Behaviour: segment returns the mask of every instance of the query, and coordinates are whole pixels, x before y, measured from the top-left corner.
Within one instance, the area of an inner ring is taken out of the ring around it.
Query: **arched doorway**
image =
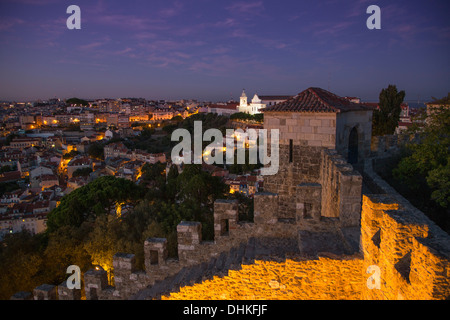
[[[356,127],[353,127],[349,134],[348,151],[348,161],[350,164],[354,164],[358,163],[358,133]]]

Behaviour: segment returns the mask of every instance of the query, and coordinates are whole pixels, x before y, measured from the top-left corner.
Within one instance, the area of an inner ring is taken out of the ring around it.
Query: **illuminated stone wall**
[[[350,257],[328,258],[322,257],[316,260],[298,260],[288,259],[282,262],[256,260],[254,264],[242,266],[242,270],[231,270],[226,277],[217,277],[192,286],[184,287],[178,292],[162,297],[162,299],[173,300],[256,300],[260,299],[267,300],[279,299],[284,300],[319,300],[360,299],[365,276],[361,273],[363,262],[360,256]]]
[[[84,274],[86,299],[236,299],[306,299],[310,300],[327,299],[333,300],[348,299],[388,300],[403,299],[448,299],[450,295],[450,236],[402,197],[373,172],[367,172],[366,180],[378,194],[363,194],[360,225],[352,226],[359,234],[359,253],[348,253],[330,254],[332,248],[325,245],[345,240],[342,234],[348,230],[340,227],[346,224],[333,218],[323,216],[313,210],[314,233],[305,233],[302,217],[293,223],[283,222],[278,213],[282,201],[277,193],[259,193],[254,196],[254,223],[238,221],[238,207],[236,201],[218,200],[214,207],[214,219],[215,241],[203,241],[201,237],[201,224],[197,222],[181,222],[178,226],[178,259],[167,258],[167,239],[151,238],[144,243],[145,261],[145,270],[136,270],[134,254],[118,253],[113,258],[115,286],[108,286],[106,270],[90,270]],[[72,295],[62,283],[58,288],[49,285],[39,286],[31,295],[17,294],[13,299],[55,299],[57,294],[59,299],[79,299],[79,295]],[[301,196],[307,201],[317,196],[326,197],[333,185],[323,183],[322,187],[318,184],[303,184]],[[324,152],[324,171],[339,172],[332,168],[340,166],[333,154]],[[360,206],[355,197],[354,201],[345,202],[339,214],[339,220],[348,211],[354,215],[356,206]],[[334,185],[341,189],[339,194],[353,194],[356,183]],[[314,255],[305,254],[302,248],[316,246]],[[336,225],[329,238],[331,221]],[[308,235],[316,235],[314,239],[306,239]],[[355,208],[345,207],[352,203]],[[330,177],[341,177],[332,173]],[[325,206],[330,201],[322,201]],[[329,225],[322,227],[328,221]]]
[[[397,194],[364,196],[361,226],[361,238],[364,257],[364,271],[370,266],[379,266],[380,284],[380,289],[370,289],[366,286],[364,287],[362,299],[391,300],[402,299],[415,300],[448,299],[450,295],[450,236],[432,222],[421,212],[415,208]]]
[[[362,255],[326,257],[313,260],[303,260],[287,259],[281,262],[267,261],[256,261],[251,265],[243,265],[242,270],[232,271],[226,277],[215,277],[200,284],[181,288],[179,292],[163,297],[163,299],[188,300],[207,299],[219,300],[226,299],[303,299],[316,300],[325,299],[338,300],[342,299],[391,300],[401,299],[416,300],[448,299],[450,295],[450,237],[424,215],[397,194],[363,196],[363,203],[361,219],[361,237]],[[365,273],[369,266],[378,266],[380,289],[368,285],[368,279],[373,273]]]

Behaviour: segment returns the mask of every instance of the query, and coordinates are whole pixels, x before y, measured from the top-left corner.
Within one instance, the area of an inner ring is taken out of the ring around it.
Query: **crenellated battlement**
[[[368,173],[381,190],[382,194],[370,195],[364,195],[361,226],[361,245],[364,255],[364,268],[374,264],[380,268],[381,286],[380,290],[363,290],[363,299],[386,299],[390,300],[401,299],[448,299],[450,295],[450,236],[440,228],[419,210],[413,206],[373,172]]]
[[[84,288],[86,299],[190,299],[255,298],[308,299],[442,299],[450,297],[450,237],[370,170],[365,173],[371,186],[378,194],[362,194],[362,176],[335,151],[324,149],[320,153],[318,178],[315,182],[307,181],[292,185],[289,209],[294,211],[286,217],[284,198],[273,192],[256,193],[254,197],[254,222],[239,221],[238,202],[233,200],[217,200],[214,204],[214,241],[203,241],[202,236],[202,223],[182,220],[177,227],[178,258],[169,258],[166,238],[147,238],[144,243],[144,270],[137,270],[134,253],[116,253],[113,258],[114,287],[108,284],[108,273],[102,269],[93,269],[84,273]],[[38,287],[31,293],[20,292],[10,299],[81,299],[80,290],[68,288],[63,282],[60,286],[44,285]],[[381,289],[369,289],[366,283],[369,276],[366,272],[369,266],[379,266]],[[210,288],[228,288],[229,292]]]
[[[370,149],[371,157],[388,157],[394,153],[398,152],[400,148],[408,143],[413,142],[418,142],[420,137],[418,134],[410,134],[402,133],[401,134],[378,136],[371,137],[371,142]]]

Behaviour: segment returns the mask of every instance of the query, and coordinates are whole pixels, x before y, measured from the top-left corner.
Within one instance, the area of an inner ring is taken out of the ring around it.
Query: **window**
[[[312,217],[312,204],[310,203],[304,203],[303,210],[303,218],[306,219],[311,219]]]
[[[98,289],[94,288],[91,287],[89,291],[90,295],[90,300],[98,300],[97,290]]]
[[[380,248],[381,238],[381,229],[379,229],[374,235],[372,238],[372,240],[373,244],[379,248]]]
[[[358,133],[356,127],[353,127],[349,134],[348,151],[348,161],[350,164],[354,164],[358,163]]]
[[[289,141],[289,163],[292,163],[293,161],[293,141],[291,138]]]
[[[157,265],[158,263],[158,251],[154,250],[150,250],[150,264],[153,265]]]
[[[411,251],[405,255],[396,263],[394,267],[407,282],[410,283],[409,274],[410,276],[411,266]]]
[[[221,236],[228,235],[229,229],[229,220],[227,219],[222,219],[221,222],[221,234],[220,234]]]

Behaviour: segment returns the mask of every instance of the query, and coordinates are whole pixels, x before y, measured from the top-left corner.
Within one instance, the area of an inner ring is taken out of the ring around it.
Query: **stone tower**
[[[240,101],[239,110],[240,112],[244,112],[248,111],[248,100],[247,96],[245,92],[245,90],[244,88],[240,97]]]
[[[278,222],[298,224],[303,243],[315,238],[313,232],[322,238],[326,236],[322,233],[336,232],[343,233],[338,229],[359,226],[361,202],[362,176],[353,168],[363,164],[370,151],[372,110],[363,105],[354,103],[320,88],[308,88],[294,97],[282,103],[264,108],[264,130],[279,129],[279,170],[277,174],[264,176],[264,190],[278,196]],[[353,162],[353,166],[348,163],[349,160]]]
[[[248,103],[247,98],[245,91],[245,90],[244,88],[240,98],[240,105],[243,106],[247,106]]]

